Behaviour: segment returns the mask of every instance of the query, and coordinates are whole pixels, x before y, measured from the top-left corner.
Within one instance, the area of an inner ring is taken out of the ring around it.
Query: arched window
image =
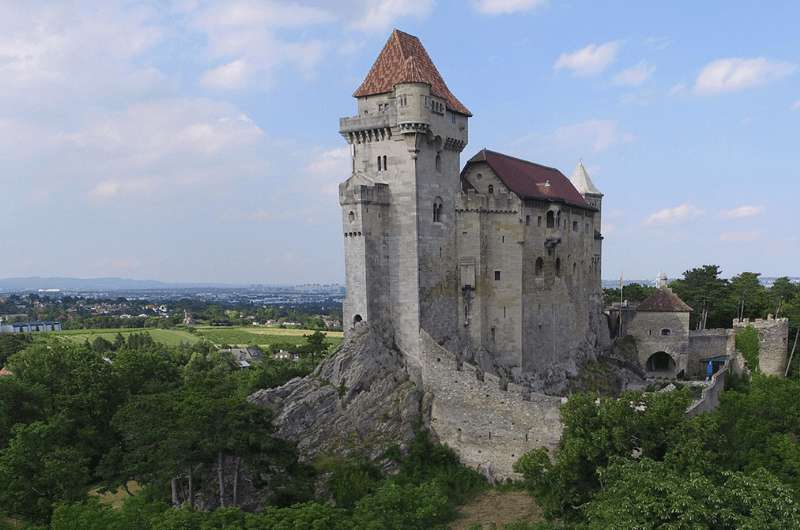
[[[542,277],[543,275],[544,262],[543,258],[540,257],[536,259],[535,265],[535,276],[538,277]]]
[[[441,158],[441,154],[437,153],[435,160],[435,165],[436,171],[441,172],[442,169],[441,164],[442,163]]]
[[[664,336],[670,336],[671,334],[671,329],[663,328],[665,329],[661,329],[661,335]]]
[[[387,156],[385,155],[383,155],[383,169],[386,170],[387,170],[388,167],[387,162]]]
[[[572,273],[574,277],[577,273],[577,263],[575,262],[573,262]]]
[[[357,314],[353,317],[353,326],[357,325],[358,323],[362,322],[362,318],[361,315]]]
[[[382,160],[381,156],[378,156],[377,159],[377,165],[378,171],[382,171]]]
[[[561,262],[560,258],[557,258],[555,264],[555,270],[556,276],[559,276],[560,278],[561,272]]]
[[[348,218],[351,223],[355,221],[355,213],[352,211],[350,211],[348,215]]]
[[[442,200],[439,196],[434,200],[433,207],[433,221],[438,223],[442,221],[442,211],[443,207]]]
[[[546,224],[547,228],[554,228],[555,226],[555,215],[553,211],[548,211],[546,217]]]
[[[494,188],[492,184],[488,185],[488,192],[489,194],[493,194],[494,190]]]

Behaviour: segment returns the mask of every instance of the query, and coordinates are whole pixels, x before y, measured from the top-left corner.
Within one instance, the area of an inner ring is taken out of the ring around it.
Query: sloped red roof
[[[673,292],[668,288],[658,288],[656,292],[647,298],[638,305],[637,311],[644,312],[691,312],[692,308],[682,300]]]
[[[361,85],[354,93],[354,97],[359,97],[391,92],[396,84],[403,83],[425,83],[431,86],[431,93],[444,99],[448,108],[452,111],[468,116],[472,116],[469,110],[451,93],[419,39],[414,36],[395,29],[390,36],[386,44]]]
[[[489,150],[483,149],[470,159],[465,166],[464,171],[473,163],[486,162],[502,182],[513,192],[522,198],[561,202],[587,209],[592,209],[565,175],[557,169],[541,165]]]

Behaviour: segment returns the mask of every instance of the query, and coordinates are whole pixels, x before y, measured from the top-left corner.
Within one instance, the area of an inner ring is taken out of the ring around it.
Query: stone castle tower
[[[591,352],[603,334],[602,315],[600,217],[603,197],[580,162],[570,182],[559,170],[483,149],[461,169],[460,155],[467,143],[470,111],[451,93],[418,38],[395,29],[355,95],[358,115],[340,119],[340,132],[351,146],[352,174],[339,188],[345,246],[347,292],[343,310],[345,329],[365,320],[389,332],[411,367],[423,367],[430,340],[475,363],[483,370],[512,377],[545,372],[563,361],[569,363]]]
[[[467,143],[469,110],[451,93],[419,40],[395,29],[362,84],[353,95],[357,98],[357,116],[340,119],[340,132],[351,146],[352,176],[339,186],[344,226],[347,292],[343,314],[345,326],[364,320],[391,325],[397,344],[413,363],[420,364],[419,334],[422,327],[434,338],[443,341],[456,336],[457,306],[454,200],[459,190],[460,153]]]

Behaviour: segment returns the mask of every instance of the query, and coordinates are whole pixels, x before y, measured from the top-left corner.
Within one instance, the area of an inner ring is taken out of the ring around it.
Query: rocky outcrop
[[[261,390],[251,395],[250,401],[274,409],[277,437],[296,442],[301,460],[308,461],[319,455],[328,454],[346,455],[358,453],[377,460],[389,446],[396,444],[402,447],[413,441],[414,429],[427,423],[422,415],[423,391],[409,378],[402,353],[387,341],[381,333],[364,323],[352,331],[335,354],[321,363],[310,376],[294,379],[279,388]]]

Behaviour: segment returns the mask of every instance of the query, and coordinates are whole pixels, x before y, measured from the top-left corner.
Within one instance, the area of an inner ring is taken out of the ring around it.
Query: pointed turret
[[[593,183],[581,161],[579,161],[570,179],[575,188],[583,195],[593,195],[602,197],[603,195],[597,187]]]
[[[421,42],[417,37],[395,29],[392,33],[363,82],[355,92],[354,97],[360,97],[391,92],[396,85],[403,83],[422,83],[430,85],[431,94],[445,100],[448,110],[468,116],[473,116],[470,112],[450,91]]]

